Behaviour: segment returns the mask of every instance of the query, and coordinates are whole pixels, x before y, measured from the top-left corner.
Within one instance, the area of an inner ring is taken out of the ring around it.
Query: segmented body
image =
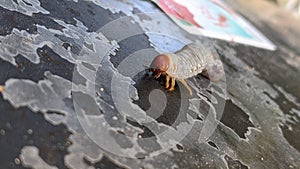
[[[194,76],[209,68],[209,67],[213,67],[215,65],[218,67],[214,68],[216,69],[209,72],[211,76],[214,76],[219,74],[223,74],[223,68],[222,63],[219,59],[216,52],[200,43],[192,43],[185,46],[180,50],[174,53],[170,53],[166,54],[169,58],[170,61],[168,70],[165,72],[169,75],[177,79],[186,79],[190,77]]]
[[[224,75],[223,65],[219,58],[217,53],[212,46],[206,46],[201,43],[192,43],[185,46],[177,52],[173,53],[161,54],[155,57],[150,66],[149,71],[153,72],[155,78],[159,77],[163,74],[166,78],[165,86],[169,91],[173,91],[175,86],[175,79],[179,80],[188,90],[191,96],[193,92],[184,79],[186,79],[196,75],[200,73],[205,76],[209,78],[209,80],[215,82],[220,80]],[[171,84],[169,83],[171,78]]]

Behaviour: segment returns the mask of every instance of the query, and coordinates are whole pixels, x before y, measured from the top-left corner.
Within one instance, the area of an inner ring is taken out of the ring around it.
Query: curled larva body
[[[191,94],[191,90],[188,86],[184,80],[185,79],[192,77],[200,73],[206,76],[212,81],[218,81],[224,76],[224,72],[222,63],[219,58],[217,52],[212,48],[204,45],[200,43],[193,43],[186,45],[178,51],[174,53],[169,53],[158,55],[152,62],[150,66],[151,71],[154,72],[156,78],[162,74],[166,74],[166,88],[170,88],[169,81],[171,77],[172,79],[171,88],[168,90],[174,90],[175,80],[176,78],[183,83],[187,88]]]
[[[185,79],[196,75],[202,72],[206,65],[207,61],[206,59],[209,54],[207,51],[202,49],[202,45],[200,45],[190,44],[185,46],[180,50],[174,53],[165,54],[169,57],[170,62],[170,66],[166,73],[172,77],[174,77],[178,79]]]

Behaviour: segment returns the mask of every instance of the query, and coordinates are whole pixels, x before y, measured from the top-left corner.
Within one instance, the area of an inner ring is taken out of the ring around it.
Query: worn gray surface
[[[0,85],[4,86],[4,91],[0,96],[0,168],[144,168],[252,168],[256,169],[267,168],[300,168],[300,121],[300,85],[299,49],[294,47],[293,37],[280,37],[281,27],[273,27],[246,11],[241,11],[257,25],[279,48],[276,52],[189,35],[174,24],[154,5],[148,1],[136,0],[118,0],[114,1],[98,0],[52,0],[5,0],[0,3]],[[174,92],[167,92],[162,85],[163,79],[155,80],[144,71],[156,54],[163,52],[172,52],[181,48],[185,43],[198,41],[214,46],[224,64],[226,76],[221,82],[209,85],[209,81],[200,75],[187,80],[195,93],[190,97],[182,85],[178,84]],[[291,56],[295,58],[293,63]]]

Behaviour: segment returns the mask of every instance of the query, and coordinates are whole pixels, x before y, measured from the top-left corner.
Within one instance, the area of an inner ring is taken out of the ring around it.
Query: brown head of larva
[[[152,72],[153,72],[154,77],[157,78],[162,74],[166,72],[168,70],[169,66],[169,58],[168,56],[164,54],[159,54],[161,55],[156,56],[150,65],[149,71]]]

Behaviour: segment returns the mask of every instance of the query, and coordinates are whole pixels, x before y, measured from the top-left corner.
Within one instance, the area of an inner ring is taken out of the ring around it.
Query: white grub
[[[172,77],[174,77],[177,79],[186,79],[190,77],[194,76],[206,70],[211,81],[217,81],[221,79],[224,75],[224,72],[222,63],[219,58],[216,52],[212,51],[212,47],[211,49],[206,47],[206,46],[201,43],[191,43],[187,45],[186,45],[181,49],[175,53],[165,54],[169,57],[170,61],[170,65],[174,66],[170,66],[166,73]]]
[[[171,53],[161,54],[155,57],[150,66],[150,71],[154,72],[155,78],[157,78],[162,74],[166,74],[166,82],[165,86],[170,91],[174,90],[175,83],[175,79],[179,80],[187,89],[192,96],[192,91],[185,81],[185,79],[192,77],[200,73],[205,76],[209,78],[210,81],[216,82],[220,80],[224,77],[224,72],[223,65],[221,61],[218,56],[218,54],[213,46],[208,46],[201,43],[191,43],[186,45],[181,49],[175,53]],[[171,86],[169,83],[171,80]]]

